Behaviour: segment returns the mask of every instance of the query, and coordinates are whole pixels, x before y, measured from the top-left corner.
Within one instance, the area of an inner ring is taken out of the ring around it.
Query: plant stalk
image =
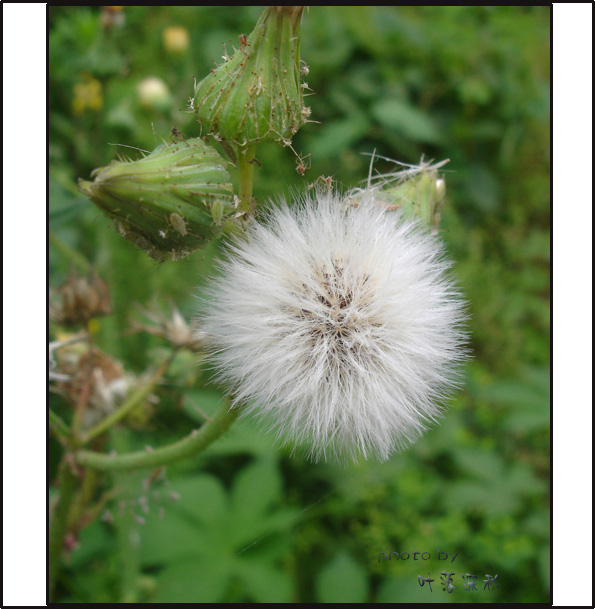
[[[149,380],[138,388],[120,407],[84,434],[81,439],[81,443],[85,444],[102,434],[130,413],[138,404],[143,399],[147,396],[166,371],[175,356],[176,352],[175,350],[159,367]]]
[[[71,464],[63,459],[60,469],[58,482],[59,486],[59,495],[54,514],[49,526],[48,555],[48,600],[52,602],[62,556],[64,545],[64,541],[68,528],[71,506],[78,484],[78,479],[71,469]]]
[[[196,455],[203,451],[215,440],[227,430],[240,413],[240,407],[231,408],[227,398],[212,419],[199,429],[192,432],[185,438],[167,446],[149,451],[138,451],[122,455],[108,455],[92,451],[81,450],[76,455],[76,460],[81,466],[107,471],[129,470],[161,466]]]
[[[238,209],[239,211],[250,212],[253,206],[252,196],[253,188],[253,179],[255,160],[256,145],[252,144],[240,148],[237,156],[237,160],[239,183],[239,195],[240,203]]]
[[[65,446],[71,440],[71,431],[67,424],[49,407],[48,412],[49,429],[60,443]]]

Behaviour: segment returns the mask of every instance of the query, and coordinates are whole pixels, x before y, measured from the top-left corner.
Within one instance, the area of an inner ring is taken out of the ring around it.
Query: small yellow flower
[[[77,115],[81,115],[87,109],[91,111],[96,112],[102,108],[103,102],[102,88],[101,83],[90,75],[83,75],[83,82],[79,82],[75,84],[73,89],[74,95],[72,104],[73,112]]]
[[[180,26],[171,26],[164,28],[162,36],[164,49],[167,53],[174,54],[183,54],[188,51],[190,43],[189,33],[186,27]]]

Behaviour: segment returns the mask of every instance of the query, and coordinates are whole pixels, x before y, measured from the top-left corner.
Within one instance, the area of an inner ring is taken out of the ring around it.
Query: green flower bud
[[[269,6],[263,11],[250,37],[240,35],[239,50],[230,58],[224,57],[225,62],[195,86],[194,97],[191,101],[191,108],[196,111],[200,124],[211,133],[242,146],[261,141],[279,141],[286,145],[290,143],[293,136],[306,121],[311,111],[303,105],[303,91],[307,84],[300,81],[299,29],[304,6]]]
[[[137,161],[113,161],[107,166],[93,171],[94,182],[79,180],[80,189],[115,222],[116,227],[123,236],[143,249],[152,257],[159,260],[176,259],[187,255],[221,233],[225,221],[235,214],[233,187],[221,156],[199,138],[161,145],[152,152]]]
[[[422,171],[422,172],[398,185],[383,191],[384,200],[391,206],[398,206],[405,215],[419,218],[428,226],[436,225],[439,220],[438,210],[444,198],[445,190],[445,180],[437,177],[435,171]]]
[[[351,192],[351,202],[357,204],[362,192],[373,190],[374,200],[388,210],[400,210],[404,216],[419,219],[429,228],[434,229],[438,227],[440,220],[439,211],[444,200],[446,189],[444,178],[438,175],[438,170],[449,161],[447,160],[432,165],[422,161],[419,166],[410,166],[402,171],[376,176],[374,185],[369,184],[367,189],[356,189]]]

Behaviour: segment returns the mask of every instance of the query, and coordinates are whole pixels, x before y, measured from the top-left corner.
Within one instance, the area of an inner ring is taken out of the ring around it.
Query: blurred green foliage
[[[114,522],[96,519],[84,529],[58,584],[60,602],[178,601],[327,602],[549,602],[550,180],[549,102],[550,10],[545,7],[385,7],[311,7],[302,24],[302,56],[309,65],[312,119],[294,139],[294,149],[312,165],[304,177],[296,172],[296,157],[290,149],[271,145],[259,147],[255,193],[261,200],[301,190],[324,174],[350,188],[367,176],[370,152],[407,162],[450,157],[442,230],[470,305],[473,360],[467,367],[467,383],[440,424],[409,450],[383,464],[367,462],[345,468],[335,464],[312,464],[279,448],[253,421],[241,420],[201,457],[171,467],[155,491],[145,492],[146,472],[125,475],[125,494],[108,506]],[[218,242],[180,262],[156,263],[113,231],[108,220],[77,191],[76,180],[123,153],[135,153],[114,143],[151,150],[175,127],[189,138],[199,134],[193,115],[184,112],[195,76],[199,81],[257,20],[260,7],[125,7],[122,23],[107,24],[100,7],[53,7],[49,7],[49,157],[50,229],[64,245],[88,259],[111,286],[116,313],[99,321],[98,344],[136,373],[156,359],[165,343],[152,335],[126,333],[137,303],[172,300],[190,319],[201,287],[219,250]],[[160,404],[143,431],[115,430],[108,441],[132,449],[165,444],[189,432],[202,415],[214,411],[222,396],[188,354],[180,354],[159,391]],[[164,49],[163,32],[169,26],[185,26],[190,36],[189,51],[173,53]],[[155,104],[140,97],[138,85],[147,77],[161,78],[170,93]],[[73,263],[61,250],[50,248],[50,285],[59,284]],[[378,560],[387,551],[432,553],[429,561]],[[453,594],[441,591],[440,571],[455,571]],[[478,591],[464,591],[461,573],[478,575]],[[53,478],[61,448],[50,441],[50,474]],[[499,590],[483,590],[485,574],[499,574]],[[436,561],[438,550],[460,554],[452,565]],[[429,573],[435,581],[432,593],[417,581]],[[69,409],[52,395],[53,406],[67,419]],[[104,479],[104,487],[123,482],[121,477]],[[375,166],[382,172],[392,169],[384,160]]]

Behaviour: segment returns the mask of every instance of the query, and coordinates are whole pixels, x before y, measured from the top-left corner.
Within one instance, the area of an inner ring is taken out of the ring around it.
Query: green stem
[[[138,580],[140,572],[138,552],[138,548],[140,537],[133,515],[130,510],[126,509],[118,518],[117,523],[117,539],[120,588],[120,598],[122,603],[138,603]],[[124,474],[121,472],[116,475],[116,481],[121,481],[123,476],[131,474]]]
[[[76,456],[78,463],[86,467],[102,470],[127,470],[154,467],[168,464],[184,458],[193,456],[203,451],[216,439],[225,432],[240,413],[240,408],[230,408],[229,401],[225,401],[209,422],[202,426],[199,430],[195,430],[185,438],[168,446],[149,451],[139,451],[122,455],[108,455],[91,451],[80,451]]]
[[[119,513],[115,521],[117,533],[117,543],[120,589],[120,603],[138,603],[138,581],[140,573],[139,550],[140,534],[138,530],[139,525],[134,521],[134,504],[137,497],[137,490],[141,484],[142,472],[114,472],[113,479],[115,486],[123,489],[121,500],[125,506]],[[112,444],[115,449],[124,453],[129,449],[133,436],[129,429],[116,429],[111,435]]]
[[[106,431],[130,413],[152,390],[168,368],[176,353],[174,350],[161,365],[147,382],[139,387],[119,408],[101,421],[82,436],[81,443],[85,444]]]
[[[54,435],[63,445],[67,443],[70,439],[71,435],[71,430],[67,425],[52,409],[48,409],[48,417],[50,430]]]
[[[50,521],[48,547],[48,596],[51,603],[59,571],[64,545],[64,539],[68,528],[68,524],[71,505],[78,485],[78,480],[67,461],[63,460],[61,464],[58,483],[59,485],[59,494],[53,517]]]
[[[73,500],[69,520],[70,524],[80,530],[87,517],[87,508],[92,499],[99,480],[99,473],[94,470],[86,470],[82,475],[82,479],[80,483],[80,490]]]
[[[253,174],[254,172],[256,144],[252,144],[240,148],[237,157],[239,181],[239,192],[240,204],[237,209],[240,211],[249,212],[252,208]]]

